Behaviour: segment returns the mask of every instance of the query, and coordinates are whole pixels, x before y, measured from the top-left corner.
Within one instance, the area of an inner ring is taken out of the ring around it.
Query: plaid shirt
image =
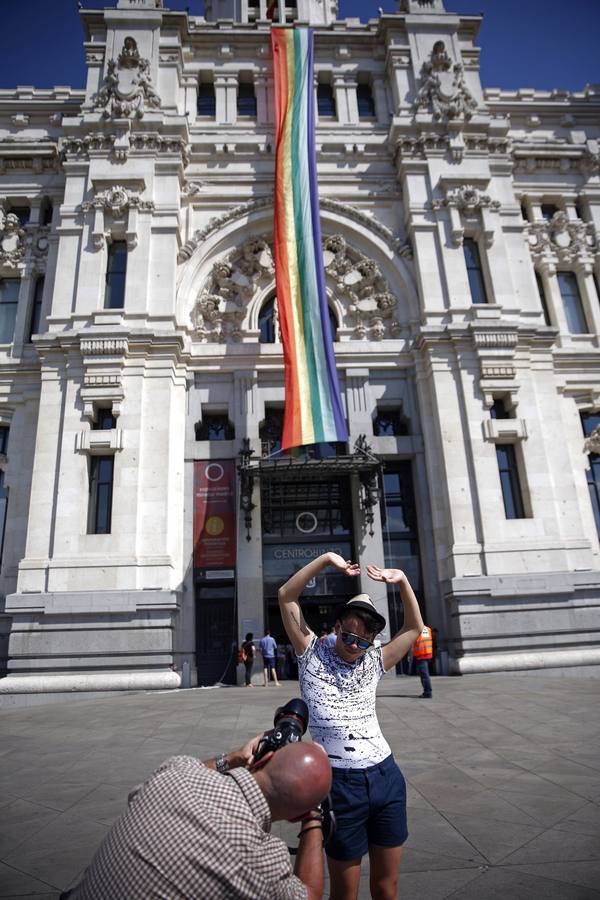
[[[107,835],[79,884],[69,895],[69,900],[138,900],[188,898],[195,900],[219,900],[223,898],[255,900],[306,900],[307,892],[301,881],[293,875],[288,851],[284,842],[270,834],[271,816],[265,797],[250,773],[240,767],[224,775],[206,768],[195,758],[180,756],[167,759],[146,782],[130,796],[129,808]]]

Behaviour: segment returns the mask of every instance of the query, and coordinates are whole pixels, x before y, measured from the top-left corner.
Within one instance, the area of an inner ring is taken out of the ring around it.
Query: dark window
[[[552,323],[550,319],[549,310],[548,310],[544,286],[542,276],[536,270],[535,274],[536,282],[544,316],[545,324],[550,326]]]
[[[479,250],[476,242],[472,239],[465,238],[464,243],[464,253],[472,301],[475,304],[483,304],[488,302]]]
[[[21,226],[23,227],[28,224],[30,217],[30,208],[27,206],[14,206],[8,211],[17,217]]]
[[[104,306],[108,309],[121,309],[124,307],[127,261],[127,244],[123,241],[114,241],[109,245],[106,278],[105,302]]]
[[[375,105],[371,87],[369,83],[359,83],[357,87],[357,97],[359,118],[374,118],[376,114]]]
[[[53,213],[53,207],[51,202],[46,198],[42,205],[40,213],[40,224],[43,226],[47,226],[51,225]]]
[[[7,512],[9,492],[7,487],[4,484],[4,472],[0,470],[0,568],[2,564],[4,540],[6,527]]]
[[[541,204],[541,215],[546,221],[550,221],[558,210],[557,206],[553,204],[549,204]]]
[[[336,341],[337,337],[337,322],[335,314],[331,308],[332,307],[328,307],[328,315],[332,341]]]
[[[352,527],[352,501],[347,477],[332,476],[326,480],[316,478],[313,472],[312,477],[303,481],[285,482],[265,479],[261,486],[263,536],[268,539],[281,538],[303,541],[312,541],[324,536],[350,536]],[[287,556],[288,560],[295,557]]]
[[[6,455],[7,451],[9,434],[9,426],[0,426],[0,454]]]
[[[400,408],[388,409],[379,409],[373,423],[373,433],[377,436],[399,436],[410,434],[407,419],[403,416]]]
[[[588,329],[576,275],[572,272],[558,272],[557,277],[568,329],[570,333],[577,334],[588,333]]]
[[[586,472],[587,483],[598,535],[600,536],[600,454],[590,453],[588,456],[589,467]],[[581,418],[584,435],[588,438],[592,433],[600,424],[600,414],[596,413],[582,413]]]
[[[258,320],[259,332],[259,343],[275,343],[279,338],[277,326],[277,315],[276,298],[273,297],[266,301],[260,311]],[[328,316],[332,341],[335,341],[337,337],[337,320],[335,314],[332,309],[328,306]]]
[[[256,21],[260,16],[260,0],[248,0],[248,21],[251,22]]]
[[[600,302],[600,283],[596,274],[594,270],[593,274],[593,278],[596,290],[596,293],[599,304]]]
[[[256,98],[253,83],[248,81],[240,81],[238,84],[237,107],[237,115],[241,117],[256,117],[257,113]]]
[[[265,410],[265,418],[259,427],[259,437],[262,443],[262,456],[268,456],[281,450],[281,444],[283,429],[283,409],[272,409],[268,407]]]
[[[97,415],[92,427],[95,430],[110,430],[116,428],[116,420],[110,408],[102,408],[97,411]]]
[[[382,479],[382,488],[380,506],[383,535],[384,565],[401,569],[406,573],[418,599],[422,610],[425,616],[418,536],[417,515],[414,493],[411,462],[406,461],[387,466]],[[403,606],[398,585],[387,585],[387,593],[390,615],[390,628],[393,634],[403,626]],[[402,671],[400,664],[396,672]]]
[[[514,446],[510,444],[498,444],[496,449],[505,514],[507,519],[525,518],[515,450]]]
[[[35,284],[30,318],[30,322],[28,336],[28,340],[31,341],[32,336],[40,332],[40,328],[44,283],[45,281],[44,276],[39,276],[36,280]]]
[[[507,419],[512,418],[511,412],[507,410],[504,400],[502,398],[494,399],[493,405],[490,409],[490,417],[496,419]]]
[[[213,82],[200,82],[198,86],[197,113],[198,116],[215,117],[216,113],[216,107],[215,88]]]
[[[527,208],[525,204],[526,203],[522,203],[520,207],[522,217],[524,221],[528,221],[529,219]]]
[[[582,202],[578,200],[575,203],[575,210],[578,218],[583,221],[587,221],[587,219],[584,206]]]
[[[234,428],[229,421],[227,414],[211,413],[205,413],[201,422],[196,424],[196,440],[201,441],[214,441],[233,440],[235,436]]]
[[[13,341],[20,285],[20,279],[5,279],[0,281],[0,344],[7,344]]]
[[[263,306],[260,311],[258,322],[260,334],[259,339],[259,343],[274,343],[276,334],[275,325],[275,305],[276,301],[273,296]]]
[[[88,534],[109,534],[111,530],[112,502],[113,488],[114,456],[91,456],[90,462],[89,504],[88,509]]]
[[[317,88],[317,99],[318,117],[322,117],[336,118],[336,104],[332,84],[328,82],[319,82]]]

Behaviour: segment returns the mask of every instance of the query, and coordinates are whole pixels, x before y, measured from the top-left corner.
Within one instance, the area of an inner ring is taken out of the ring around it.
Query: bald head
[[[252,773],[268,802],[273,820],[293,819],[320,803],[329,793],[331,786],[331,768],[326,752],[319,744],[298,742],[289,744],[278,750],[264,767]]]

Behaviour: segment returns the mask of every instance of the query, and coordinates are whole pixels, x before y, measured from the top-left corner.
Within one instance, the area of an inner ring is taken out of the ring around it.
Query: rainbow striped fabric
[[[348,437],[342,407],[331,333],[323,267],[316,166],[313,64],[313,32],[306,28],[273,28],[272,33],[275,85],[276,157],[274,232],[276,287],[285,366],[285,406],[282,449],[324,442],[346,441]]]

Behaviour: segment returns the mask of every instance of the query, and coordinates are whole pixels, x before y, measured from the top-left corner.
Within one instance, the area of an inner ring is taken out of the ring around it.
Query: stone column
[[[600,309],[599,300],[593,276],[593,267],[591,261],[579,261],[574,267],[578,283],[585,315],[589,331],[596,335],[600,335]]]
[[[216,124],[221,125],[227,125],[235,123],[237,116],[237,76],[235,73],[223,72],[215,72],[214,79],[216,107]]]
[[[372,81],[372,88],[376,114],[377,124],[384,125],[389,125],[391,113],[389,105],[386,87],[384,79],[380,76],[375,76]]]

